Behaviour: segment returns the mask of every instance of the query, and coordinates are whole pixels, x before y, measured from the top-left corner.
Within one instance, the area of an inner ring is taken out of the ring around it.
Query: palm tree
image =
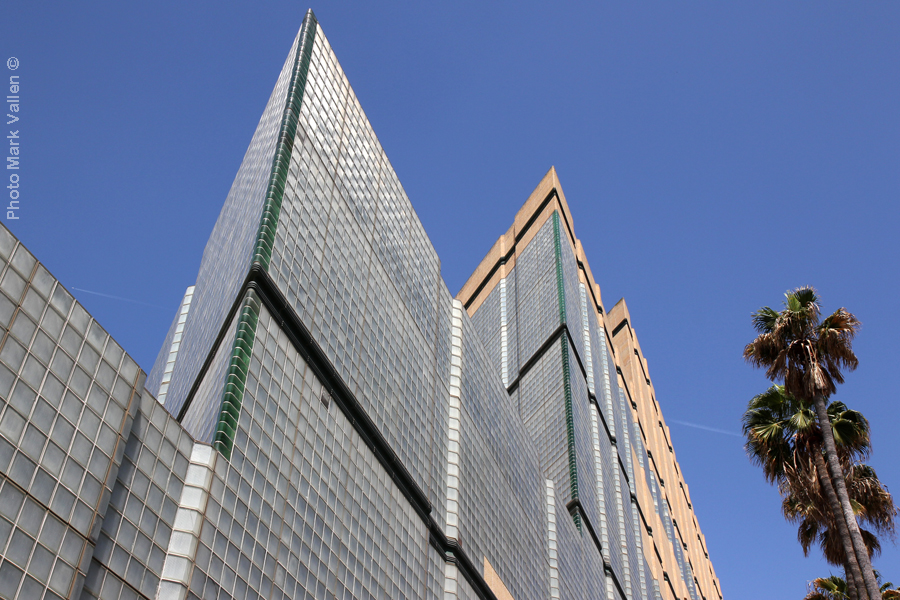
[[[820,309],[816,291],[810,287],[800,287],[785,294],[784,310],[778,311],[766,306],[753,313],[753,323],[758,335],[744,350],[744,358],[753,365],[766,369],[766,376],[773,381],[783,380],[786,391],[797,398],[812,404],[820,425],[828,422],[826,398],[836,391],[836,384],[844,383],[842,368],[854,370],[859,362],[852,350],[852,341],[860,326],[857,318],[842,307],[824,320],[820,320]],[[869,599],[878,600],[880,595],[869,557],[851,505],[838,458],[833,434],[830,427],[822,426],[821,431],[825,453],[825,462],[849,537]],[[823,490],[830,499],[829,486],[823,485]]]
[[[783,500],[783,511],[788,521],[799,524],[798,538],[806,556],[812,544],[818,542],[827,561],[832,564],[847,567],[846,555],[837,530],[834,516],[825,503],[817,486],[795,487]],[[852,464],[846,471],[845,480],[854,510],[862,524],[872,530],[860,529],[870,557],[880,552],[881,547],[877,534],[893,537],[895,529],[894,520],[897,510],[891,495],[882,485],[872,467],[864,464]],[[853,585],[852,577],[849,583]]]
[[[880,590],[882,595],[882,600],[900,600],[900,586],[895,588],[893,582],[887,582],[881,586]]]
[[[838,576],[833,575],[827,578],[817,578],[810,583],[810,592],[805,596],[804,600],[844,600],[848,598],[848,594],[847,585],[844,579]]]
[[[804,543],[804,525],[809,531],[811,523],[818,524],[815,532],[826,531],[833,564],[843,565],[848,574],[850,596],[852,600],[867,596],[859,571],[859,567],[841,519],[835,520],[833,515],[841,515],[840,505],[837,501],[822,455],[822,437],[812,409],[808,404],[785,392],[784,386],[775,385],[752,399],[743,417],[743,431],[747,438],[746,450],[753,461],[761,466],[768,482],[777,484],[786,501],[784,514],[794,522],[801,521],[801,528],[797,538]],[[867,456],[869,448],[868,423],[860,413],[849,410],[841,402],[831,402],[827,410],[842,465],[851,465],[854,461]],[[893,512],[888,518],[892,534]],[[809,544],[805,544],[804,551],[808,551]]]
[[[844,600],[848,598],[848,594],[847,585],[843,578],[833,575],[827,578],[818,578],[810,582],[810,590],[803,600]],[[878,598],[882,600],[900,600],[900,588],[894,588],[892,582],[887,582],[880,586]],[[877,577],[877,570],[876,577],[879,582],[881,577]]]

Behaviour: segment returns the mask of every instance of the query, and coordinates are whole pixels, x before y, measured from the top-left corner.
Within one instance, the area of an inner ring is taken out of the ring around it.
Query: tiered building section
[[[512,226],[495,244],[458,295],[472,319],[490,358],[538,451],[542,469],[578,531],[595,541],[594,552],[602,558],[606,598],[721,598],[720,590],[653,389],[624,299],[607,314],[582,246],[575,236],[571,216],[554,168],[550,170],[516,215]],[[590,588],[563,597],[598,597]],[[559,551],[559,563],[567,559],[565,551]],[[556,528],[571,524],[561,523],[557,511]]]
[[[607,322],[612,325],[612,338],[620,371],[625,387],[632,399],[631,408],[632,418],[638,429],[644,453],[638,454],[645,477],[638,477],[637,497],[639,506],[653,506],[654,510],[641,511],[647,516],[644,539],[645,547],[654,551],[647,554],[650,566],[656,580],[672,584],[672,590],[677,589],[669,573],[680,573],[689,587],[692,579],[699,596],[709,598],[721,597],[719,585],[706,548],[706,543],[694,513],[688,489],[675,457],[668,428],[656,400],[647,364],[631,324],[627,304],[621,299],[608,313]],[[651,532],[661,532],[656,536],[664,539],[652,539]]]
[[[148,377],[8,230],[0,227],[0,598],[281,598],[572,599],[721,598],[701,540],[673,456],[663,453],[664,428],[643,433],[656,406],[648,379],[639,381],[619,325],[609,325],[554,171],[548,174],[463,291],[454,299],[440,275],[440,262],[313,14],[306,14],[203,255],[198,279],[188,290]]]

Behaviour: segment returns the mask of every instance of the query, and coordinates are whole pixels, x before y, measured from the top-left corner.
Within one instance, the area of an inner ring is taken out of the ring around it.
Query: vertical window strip
[[[549,562],[550,596],[551,600],[559,600],[560,596],[558,567],[557,540],[557,528],[555,498],[555,489],[552,479],[545,480],[546,488],[546,499],[548,526],[548,556]]]
[[[168,358],[164,369],[160,386],[157,395],[157,399],[160,404],[164,404],[179,350],[189,311],[195,286],[189,286],[186,291],[179,310],[177,323],[170,347]]]
[[[687,571],[684,559],[683,549],[680,542],[675,534],[673,525],[669,509],[668,502],[661,502],[663,514],[663,522],[666,529],[667,536],[674,551],[675,557],[683,579],[692,598],[696,600],[696,591],[694,587],[692,578],[687,576]]]
[[[578,487],[577,457],[575,445],[574,418],[571,384],[571,372],[569,360],[568,338],[564,335],[560,337],[564,385],[565,406],[567,430],[567,443],[569,472],[572,500],[580,499]],[[582,531],[581,514],[576,510],[572,515],[576,526],[580,532]]]
[[[447,537],[453,539],[458,539],[458,510],[460,482],[460,440],[461,410],[461,377],[462,355],[462,313],[464,309],[461,302],[455,299],[452,304],[451,325],[451,365],[448,400],[448,449],[446,517]]]
[[[602,458],[600,447],[600,433],[599,414],[596,405],[590,404],[593,447],[595,463],[595,477],[599,519],[602,555],[608,562],[609,558],[609,540],[605,501]]]
[[[187,595],[210,490],[215,466],[216,454],[210,445],[194,443],[189,463],[164,561],[160,580],[156,596],[157,600],[183,600]]]
[[[620,418],[622,429],[622,435],[624,442],[624,449],[626,470],[629,481],[630,492],[635,493],[633,482],[634,478],[633,462],[631,452],[631,445],[628,425],[628,421],[630,413],[626,407],[625,395],[623,390],[619,388],[619,394]]]
[[[670,543],[674,547],[675,542],[671,519],[668,511],[668,507],[667,502],[660,502],[662,510],[662,515],[664,524],[666,531],[667,537]]]
[[[639,594],[640,599],[647,597],[646,577],[644,565],[644,556],[639,516],[636,501],[632,497],[631,508],[636,549],[637,551],[635,559],[637,563],[638,569],[640,587]]]
[[[585,357],[584,363],[586,367],[588,388],[590,393],[596,398],[593,367],[590,331],[586,290],[584,283],[580,283],[581,308],[582,316],[583,338]]]
[[[636,514],[633,498],[636,493],[634,482],[634,472],[630,438],[628,424],[631,411],[627,409],[625,394],[621,386],[618,391],[623,443],[624,444],[625,464],[628,477],[629,491],[627,504],[629,504],[633,518]],[[626,594],[630,600],[633,596],[630,574],[631,567],[627,550],[627,544],[623,536],[623,548],[627,551],[623,559],[626,565]],[[631,559],[639,563],[639,573],[642,566],[641,557],[644,555],[640,551],[637,556],[631,556]],[[633,520],[633,529],[636,535],[640,534],[636,520]],[[622,517],[624,528],[624,517],[625,513],[623,510]],[[640,543],[637,537],[636,544]]]
[[[444,591],[443,600],[456,600],[458,597],[458,588],[459,572],[455,563],[451,562],[446,562],[444,565]]]
[[[626,533],[626,529],[624,517],[624,507],[622,495],[622,488],[621,481],[622,477],[620,464],[618,459],[614,457],[613,467],[618,526],[619,525],[620,550],[622,558],[624,586],[627,600],[632,600],[631,582]],[[618,453],[613,453],[615,457]]]
[[[655,473],[652,469],[648,469],[649,476],[651,481],[650,489],[655,511],[658,516],[660,516],[660,511],[658,495],[658,485]]]
[[[249,370],[251,355],[260,313],[260,302],[256,293],[252,290],[247,290],[238,320],[230,363],[226,378],[219,418],[213,445],[226,459],[230,458],[237,432],[241,408]]]
[[[507,280],[505,277],[499,282],[500,294],[500,313],[501,329],[500,333],[501,359],[501,376],[504,387],[508,387],[509,383],[508,378],[508,344],[507,303],[507,291],[506,286]]]
[[[638,458],[639,466],[643,469],[647,469],[644,459],[645,450],[640,435],[637,435],[635,439],[636,453]],[[635,423],[635,431],[640,431],[637,427],[637,423]]]
[[[603,392],[604,406],[606,413],[606,421],[609,425],[613,423],[613,410],[609,364],[608,358],[609,354],[605,336],[601,331],[600,349],[601,355],[601,364],[603,379]]]

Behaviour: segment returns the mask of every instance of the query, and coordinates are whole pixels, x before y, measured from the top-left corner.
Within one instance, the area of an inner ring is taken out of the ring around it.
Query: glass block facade
[[[398,598],[520,600],[559,598],[647,599],[722,598],[673,455],[646,370],[622,302],[607,316],[552,169],[455,299],[440,276],[440,262],[312,11],[305,16],[203,255],[197,280],[188,288],[151,372],[147,376],[7,229],[0,231],[0,598]]]
[[[517,214],[511,229],[499,239],[458,295],[487,354],[485,361],[501,379],[512,407],[525,427],[545,479],[551,588],[550,597],[628,599],[722,598],[668,435],[624,301],[607,313],[583,250],[574,234],[571,215],[554,170],[550,170]]]

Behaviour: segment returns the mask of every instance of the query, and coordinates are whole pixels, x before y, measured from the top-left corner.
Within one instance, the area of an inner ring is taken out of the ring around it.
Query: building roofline
[[[474,313],[500,280],[511,271],[520,252],[554,211],[559,210],[567,239],[576,257],[580,270],[589,290],[598,313],[604,313],[599,286],[595,282],[581,243],[574,234],[573,220],[555,168],[551,167],[517,212],[508,231],[499,237],[456,296],[463,304],[470,315]]]

